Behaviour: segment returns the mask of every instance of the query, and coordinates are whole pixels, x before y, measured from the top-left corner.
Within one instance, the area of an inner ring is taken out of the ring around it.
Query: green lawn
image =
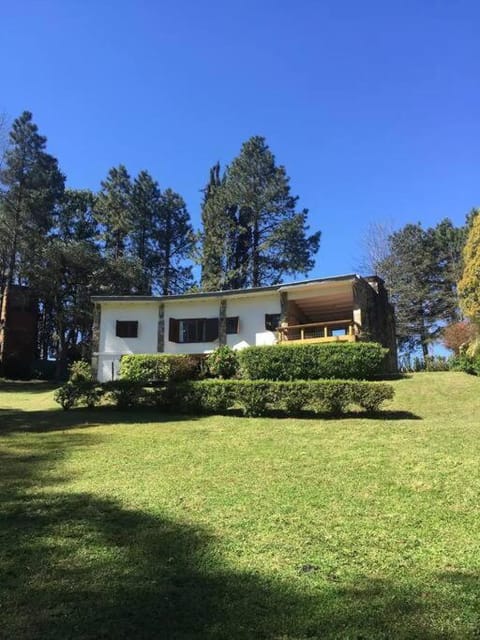
[[[281,640],[407,638],[480,638],[480,379],[457,373],[424,373],[394,382],[396,398],[382,417],[351,416],[341,419],[249,419],[237,417],[167,418],[148,413],[77,409],[64,413],[53,404],[51,390],[40,384],[0,384],[0,637],[11,640],[37,639],[260,639]]]

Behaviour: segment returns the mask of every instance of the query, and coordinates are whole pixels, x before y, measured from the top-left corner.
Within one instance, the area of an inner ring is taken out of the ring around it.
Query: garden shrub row
[[[279,410],[289,415],[294,415],[306,410],[321,413],[341,414],[353,406],[358,406],[368,411],[377,411],[384,401],[393,398],[393,387],[384,383],[337,380],[302,381],[230,380],[213,380],[187,381],[149,387],[135,381],[120,380],[100,385],[94,382],[68,383],[56,391],[56,399],[66,410],[77,404],[93,405],[106,396],[120,408],[148,406],[162,410],[191,414],[203,414],[224,413],[233,408],[241,409],[246,416],[262,416],[273,410]]]
[[[175,381],[192,380],[199,378],[201,368],[201,359],[191,355],[147,354],[143,355],[137,354],[122,355],[120,363],[120,378],[126,380],[144,383],[166,383]]]
[[[250,347],[241,350],[238,355],[243,376],[250,379],[263,379],[284,381],[295,380],[344,379],[368,379],[382,372],[385,358],[388,350],[376,343],[359,343],[341,344],[281,345]]]

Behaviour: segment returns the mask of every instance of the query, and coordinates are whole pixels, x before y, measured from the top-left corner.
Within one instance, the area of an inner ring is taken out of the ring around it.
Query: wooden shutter
[[[213,341],[217,339],[219,335],[219,318],[207,318],[205,321],[206,324],[205,329],[205,341],[209,342]]]
[[[179,342],[179,322],[178,320],[174,318],[170,318],[169,321],[169,341],[174,342]]]

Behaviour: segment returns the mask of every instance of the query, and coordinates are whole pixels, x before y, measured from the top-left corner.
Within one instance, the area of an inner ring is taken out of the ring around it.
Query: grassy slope
[[[262,638],[290,640],[321,638],[479,638],[480,496],[480,379],[457,373],[423,374],[395,382],[397,397],[383,418],[352,417],[328,420],[215,418],[161,420],[149,413],[77,410],[65,413],[55,409],[49,392],[40,387],[0,386],[0,637],[17,639],[114,638]]]

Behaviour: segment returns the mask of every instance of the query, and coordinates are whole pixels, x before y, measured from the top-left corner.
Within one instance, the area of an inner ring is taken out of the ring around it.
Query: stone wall
[[[390,372],[398,372],[394,309],[388,300],[388,294],[381,279],[373,275],[373,277],[357,280],[354,285],[354,318],[361,326],[359,336],[360,340],[379,342],[383,346],[389,349],[386,361],[386,369]]]

